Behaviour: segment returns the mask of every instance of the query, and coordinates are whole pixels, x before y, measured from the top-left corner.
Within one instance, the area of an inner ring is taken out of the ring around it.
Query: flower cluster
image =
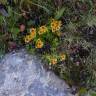
[[[38,34],[41,35],[47,32],[48,30],[46,26],[44,25],[43,27],[42,25],[39,29]]]
[[[50,64],[54,65],[57,64],[57,58],[53,58],[50,60]]]
[[[36,36],[36,29],[35,28],[31,28],[30,30],[30,34],[25,36],[24,39],[25,43],[28,43],[33,40]]]
[[[36,29],[35,28],[31,28],[30,31],[30,35],[33,40],[36,36]]]
[[[48,41],[55,39],[54,36],[52,37],[53,34],[51,33],[56,31],[57,33],[56,32],[57,36],[60,36],[60,31],[59,31],[61,27],[61,21],[56,20],[52,20],[51,24],[49,26],[45,25],[40,26],[39,28],[31,28],[29,34],[24,37],[25,44],[26,42],[27,44],[33,42],[35,43],[35,48],[37,48],[35,49],[40,48],[38,49],[43,48],[45,42],[46,43],[47,42],[48,43]],[[47,36],[48,36],[50,37],[47,38]],[[47,41],[46,41],[46,37],[47,39]],[[51,27],[51,31],[50,29]]]
[[[62,53],[61,55],[60,53],[60,61],[62,61],[66,60],[66,54]]]
[[[61,21],[58,21],[53,19],[51,23],[52,32],[55,32],[60,30],[62,23],[61,25]]]
[[[43,43],[41,39],[38,39],[36,42],[36,47],[34,48],[42,48],[43,47]]]
[[[59,62],[67,60],[66,59],[66,55],[67,54],[64,53],[60,54],[57,58],[55,57],[50,57],[50,61],[49,59],[51,65],[54,65],[58,63]]]

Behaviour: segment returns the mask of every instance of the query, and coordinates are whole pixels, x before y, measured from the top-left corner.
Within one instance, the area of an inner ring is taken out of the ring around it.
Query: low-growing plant
[[[95,41],[96,33],[95,34],[96,28],[96,24],[95,20],[96,12],[96,4],[95,0],[43,0],[2,0],[0,3],[3,7],[5,9],[6,15],[4,12],[0,17],[0,54],[4,53],[20,48],[26,48],[27,51],[32,54],[39,54],[44,64],[44,67],[50,70],[53,70],[55,74],[56,74],[70,85],[70,87],[75,86],[76,86],[76,92],[81,96],[85,94],[91,94],[95,96],[96,86],[96,68],[95,70],[96,64],[96,48],[95,50],[96,45]],[[54,19],[51,18],[54,17]]]

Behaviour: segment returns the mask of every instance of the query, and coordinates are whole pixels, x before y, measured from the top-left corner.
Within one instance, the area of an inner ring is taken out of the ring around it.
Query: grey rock
[[[71,92],[69,86],[62,80],[56,76],[53,72],[47,71],[43,68],[41,61],[37,56],[29,55],[25,50],[21,50],[17,52],[8,53],[10,54],[5,55],[5,57],[1,60],[0,65],[3,68],[0,68],[0,96],[75,96],[70,93]],[[3,73],[2,71],[3,69]]]
[[[5,78],[5,73],[1,71],[0,72],[0,87],[4,84]]]

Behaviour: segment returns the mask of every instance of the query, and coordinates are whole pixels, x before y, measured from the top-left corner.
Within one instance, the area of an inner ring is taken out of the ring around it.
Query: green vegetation
[[[76,90],[80,95],[81,96],[85,94],[92,94],[92,96],[96,95],[95,91],[96,89],[96,36],[96,1],[94,0],[12,0],[14,1],[8,0],[4,0],[0,1],[0,55],[1,56],[6,53],[21,48],[26,48],[27,51],[32,54],[36,53],[40,55],[42,60],[44,63],[44,67],[48,69],[49,70],[53,70],[55,74],[56,74],[61,78],[65,80],[70,86],[70,87],[75,86],[76,86],[77,90]],[[1,10],[4,9],[3,11]]]

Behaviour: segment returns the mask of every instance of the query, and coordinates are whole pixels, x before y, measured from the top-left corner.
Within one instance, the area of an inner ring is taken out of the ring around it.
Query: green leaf
[[[96,93],[91,93],[91,96],[96,96]]]
[[[44,6],[34,2],[30,0],[21,0],[20,4],[21,10],[22,8],[22,4],[26,4],[30,6],[30,5],[34,5],[39,7],[40,8],[41,8],[46,12],[49,14],[50,12],[48,8]]]
[[[17,35],[19,31],[19,29],[14,27],[14,28],[11,29],[12,35],[15,40],[17,37]]]
[[[28,22],[28,26],[36,25],[35,24],[35,22],[31,20]]]
[[[60,9],[56,12],[55,19],[60,19],[62,17],[65,10],[64,6],[63,8]]]
[[[86,93],[87,91],[87,89],[85,88],[80,88],[79,93],[81,95]]]
[[[7,3],[7,0],[0,0],[0,3],[5,4]]]

